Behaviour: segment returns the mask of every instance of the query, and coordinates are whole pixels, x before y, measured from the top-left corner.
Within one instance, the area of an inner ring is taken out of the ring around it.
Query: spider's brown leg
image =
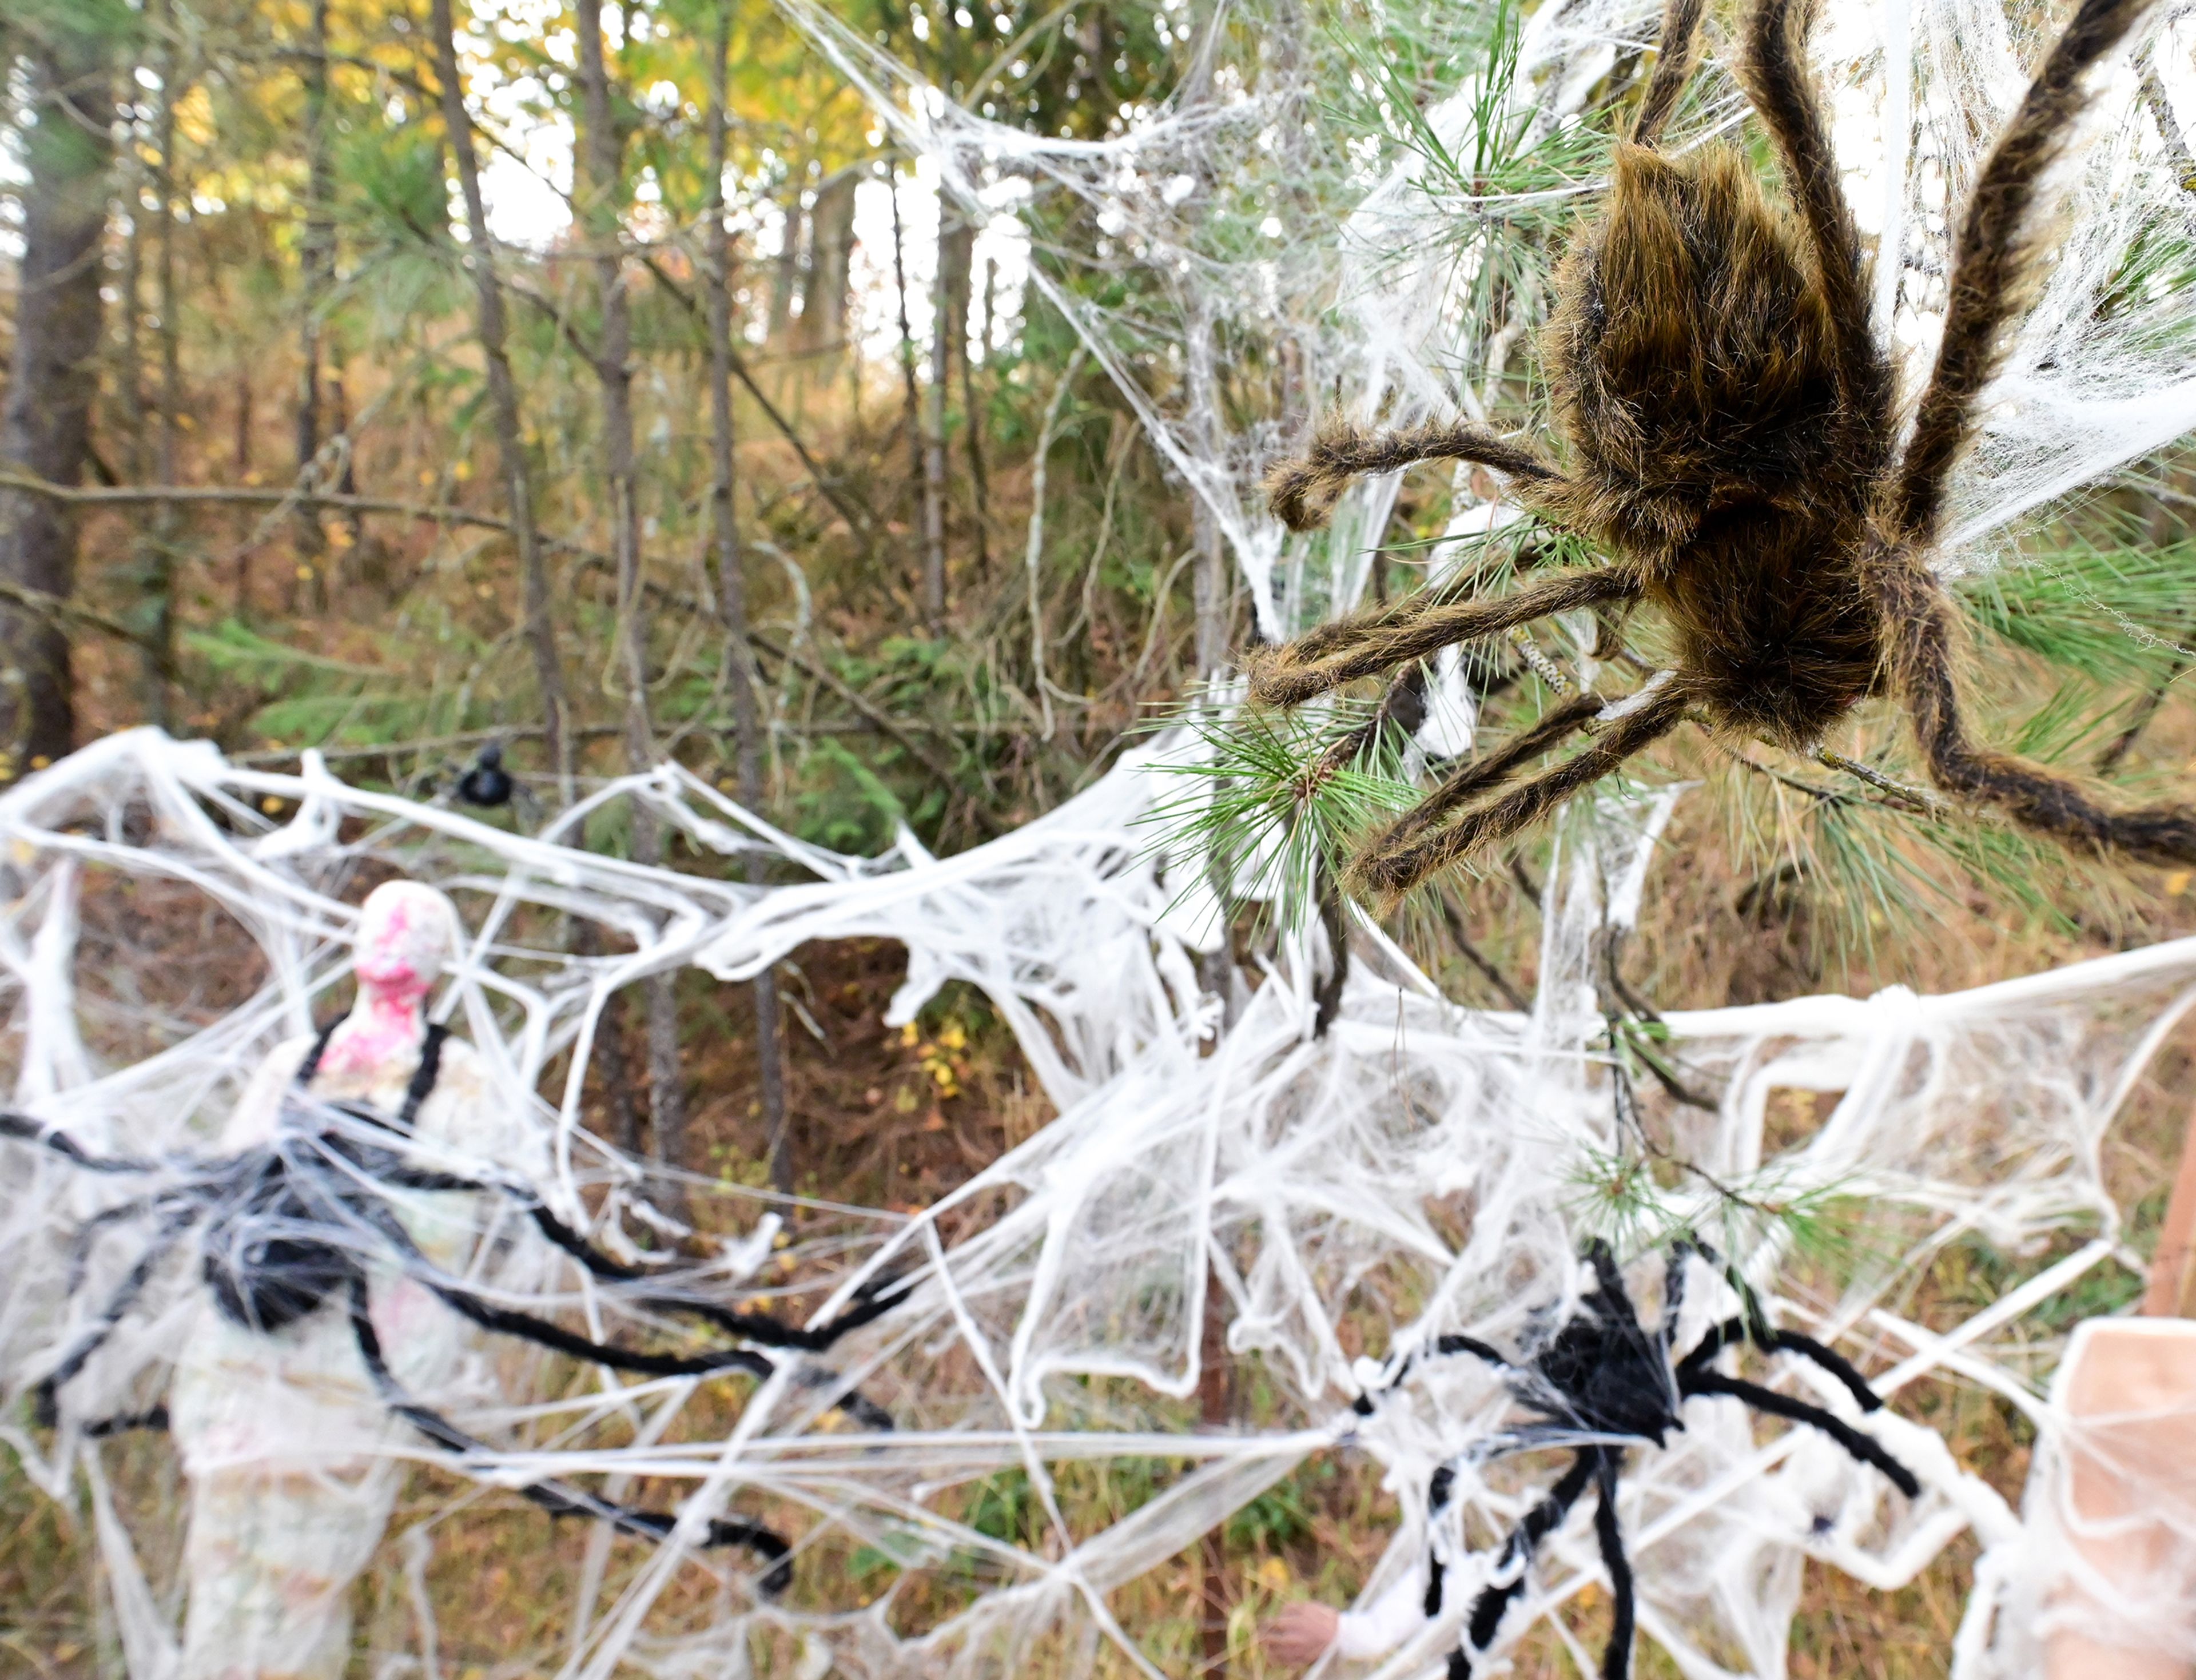
[[[1481,850],[1535,823],[1579,791],[1605,776],[1675,727],[1683,719],[1692,696],[1681,682],[1673,680],[1641,699],[1634,707],[1613,720],[1587,748],[1502,798],[1468,812],[1453,825],[1404,845],[1388,849],[1377,841],[1353,864],[1354,874],[1367,886],[1378,892],[1399,896],[1442,868],[1467,860]]]
[[[2002,363],[2005,330],[2022,302],[2023,282],[2031,272],[2031,247],[2024,237],[2038,180],[2054,160],[2078,113],[2080,81],[2084,72],[2121,42],[2150,0],[2083,0],[2048,56],[1981,173],[1968,202],[1956,253],[1945,326],[1933,373],[1919,404],[1914,431],[1901,463],[1889,510],[1897,536],[1927,543],[1940,524],[1950,472],[1974,430],[1976,401]]]
[[[1530,485],[1560,483],[1560,474],[1533,452],[1467,422],[1430,423],[1397,430],[1378,432],[1334,419],[1323,425],[1303,456],[1277,463],[1266,478],[1272,511],[1292,530],[1308,530],[1322,525],[1341,494],[1359,476],[1394,472],[1427,459],[1452,459],[1481,464]]]
[[[1413,842],[1461,806],[1506,778],[1517,767],[1543,754],[1603,709],[1607,701],[1598,696],[1586,692],[1563,700],[1532,725],[1500,748],[1463,763],[1423,800],[1384,831],[1372,844],[1383,852]]]
[[[1604,1680],[1627,1680],[1636,1615],[1634,1578],[1623,1544],[1615,1504],[1621,1459],[1620,1448],[1607,1446],[1601,1450],[1596,1472],[1598,1497],[1594,1523],[1599,1551],[1610,1580],[1613,1605],[1612,1627],[1603,1662]]]
[[[2075,783],[1971,742],[1964,730],[1954,667],[1955,611],[1946,594],[1911,546],[1878,542],[1867,557],[1863,571],[1881,615],[1894,691],[1909,715],[1933,781],[1950,793],[1997,804],[2023,826],[2066,843],[2114,849],[2147,861],[2196,865],[2196,808],[2163,805],[2116,811],[2100,805]]]
[[[1800,209],[1836,337],[1841,395],[1879,436],[1890,423],[1892,380],[1873,331],[1866,269],[1856,228],[1817,95],[1805,72],[1805,40],[1816,9],[1806,0],[1760,0],[1750,17],[1742,75],[1751,101],[1771,132],[1792,195]]]
[[[1829,1436],[1852,1457],[1881,1470],[1909,1498],[1920,1497],[1920,1484],[1915,1475],[1871,1436],[1850,1426],[1826,1410],[1750,1382],[1704,1369],[1680,1374],[1679,1388],[1682,1397],[1702,1395],[1737,1398],[1754,1409],[1812,1427]]]
[[[1297,704],[1361,678],[1375,675],[1454,644],[1480,639],[1548,615],[1638,597],[1639,580],[1628,569],[1612,565],[1560,573],[1492,601],[1463,601],[1394,613],[1371,615],[1330,626],[1282,648],[1255,654],[1247,661],[1250,696],[1261,704],[1286,707]]]
[[[1470,1650],[1482,1654],[1490,1647],[1510,1605],[1523,1591],[1529,1562],[1546,1537],[1558,1527],[1592,1480],[1604,1450],[1591,1446],[1577,1450],[1571,1467],[1514,1529],[1503,1547],[1499,1567],[1517,1566],[1513,1578],[1483,1587],[1473,1603],[1466,1625]],[[1461,1670],[1468,1677],[1470,1671],[1468,1659]]]
[[[1634,143],[1649,147],[1656,146],[1661,130],[1676,108],[1695,66],[1698,39],[1698,28],[1704,9],[1703,0],[1669,0],[1657,40],[1656,63],[1631,136]]]

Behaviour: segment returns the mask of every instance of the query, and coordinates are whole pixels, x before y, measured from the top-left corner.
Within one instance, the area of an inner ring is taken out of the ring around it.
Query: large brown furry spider
[[[1689,78],[1703,0],[1669,0],[1657,63],[1630,142],[1618,147],[1606,205],[1562,263],[1545,349],[1554,412],[1572,460],[1568,471],[1475,425],[1444,423],[1382,434],[1333,424],[1268,480],[1274,511],[1294,529],[1318,525],[1351,479],[1438,458],[1475,463],[1505,475],[1523,508],[1608,548],[1612,564],[1559,572],[1494,601],[1427,592],[1398,608],[1326,626],[1247,661],[1253,699],[1286,707],[1434,653],[1567,610],[1652,605],[1675,632],[1677,666],[1627,701],[1573,696],[1505,748],[1468,762],[1362,852],[1354,872],[1368,889],[1393,894],[1526,827],[1693,716],[1725,737],[1756,737],[1806,751],[1865,696],[1887,689],[1908,713],[1933,779],[1951,794],[2000,805],[2019,823],[2071,845],[2196,863],[2196,813],[2183,806],[2108,811],[2074,784],[1971,742],[1960,719],[1955,609],[1926,558],[1943,522],[1948,474],[1976,430],[1978,403],[2026,297],[2035,234],[2026,227],[2039,181],[2078,112],[2083,74],[2124,38],[2148,0],[2081,0],[1976,182],[1960,234],[1942,342],[1906,447],[1898,451],[1893,373],[1870,325],[1866,264],[1815,93],[1801,74],[1807,0],[1758,0],[1748,19],[1740,76],[1776,147],[1792,208],[1769,203],[1744,161],[1725,147],[1667,157],[1655,145]],[[1585,750],[1505,793],[1511,773],[1582,729],[1593,736]]]

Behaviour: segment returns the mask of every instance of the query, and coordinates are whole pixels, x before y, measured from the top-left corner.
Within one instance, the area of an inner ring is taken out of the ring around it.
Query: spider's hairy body
[[[1396,607],[1322,627],[1245,661],[1252,699],[1285,707],[1557,613],[1650,609],[1665,621],[1674,645],[1672,668],[1622,701],[1575,695],[1505,745],[1467,762],[1365,848],[1351,868],[1360,886],[1390,896],[1529,826],[1689,719],[1725,736],[1806,751],[1871,693],[1887,692],[1904,711],[1934,782],[2074,848],[2196,863],[2196,811],[2177,805],[2115,811],[2075,782],[1976,743],[1967,735],[1958,685],[1958,615],[1928,563],[1943,522],[1950,472],[1976,433],[1980,403],[2032,281],[2037,187],[2080,109],[2083,78],[2124,39],[2151,0],[2081,0],[1975,183],[1961,225],[1942,342],[1905,447],[1896,446],[1893,377],[1871,317],[1868,271],[1816,96],[1803,75],[1806,0],[1753,0],[1738,72],[1775,149],[1788,201],[1772,203],[1737,153],[1713,146],[1673,158],[1655,146],[1690,66],[1702,0],[1668,0],[1656,68],[1632,141],[1617,147],[1605,202],[1560,266],[1543,355],[1565,465],[1465,422],[1380,432],[1336,422],[1268,479],[1274,511],[1292,528],[1316,526],[1353,478],[1436,458],[1471,462],[1505,475],[1516,502],[1603,548],[1609,562],[1532,579],[1507,597],[1482,600],[1431,588]],[[1584,750],[1512,788],[1513,773],[1582,730],[1594,737]]]
[[[1545,347],[1555,415],[1573,459],[1566,477],[1533,499],[1557,522],[1597,539],[1636,575],[1638,598],[1667,618],[1696,705],[1717,725],[1796,748],[1813,741],[1875,684],[1879,661],[1875,625],[1855,569],[1881,448],[1881,416],[1856,412],[1843,390],[1830,315],[1794,219],[1766,200],[1745,161],[1720,147],[1673,159],[1629,144],[1619,149],[1605,211],[1563,263]]]

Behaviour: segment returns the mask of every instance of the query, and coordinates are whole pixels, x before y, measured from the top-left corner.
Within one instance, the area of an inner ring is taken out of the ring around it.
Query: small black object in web
[[[458,796],[466,804],[493,809],[510,803],[515,787],[511,775],[502,768],[502,749],[500,744],[491,741],[482,747],[474,765],[463,774],[457,785]]]

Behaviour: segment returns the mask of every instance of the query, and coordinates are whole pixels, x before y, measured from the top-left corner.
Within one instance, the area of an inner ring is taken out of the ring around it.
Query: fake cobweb
[[[265,774],[147,732],[89,748],[0,797],[1,915],[15,1104],[86,1149],[202,1156],[253,1070],[341,985],[362,886],[393,870],[445,888],[469,941],[436,1008],[477,1053],[506,1131],[501,1158],[449,1163],[523,1179],[559,1215],[642,1261],[673,1231],[660,1181],[578,1123],[604,999],[648,974],[691,964],[732,982],[807,942],[864,937],[908,953],[902,1021],[950,979],[978,986],[1011,1028],[1059,1118],[937,1205],[916,1216],[835,1206],[795,1209],[710,1181],[685,1188],[725,1301],[797,1297],[819,1312],[869,1278],[906,1273],[913,1294],[854,1335],[761,1383],[630,1381],[483,1337],[429,1400],[498,1446],[459,1463],[398,1430],[384,1449],[507,1487],[550,1478],[620,1496],[634,1487],[682,1512],[680,1536],[632,1560],[598,1532],[555,1647],[513,1660],[575,1676],[746,1672],[755,1651],[800,1672],[1182,1672],[1193,1660],[1118,1613],[1121,1589],[1176,1568],[1185,1550],[1317,1452],[1369,1455],[1401,1508],[1369,1595],[1421,1556],[1433,1467],[1465,1455],[1452,1508],[1483,1552],[1544,1480],[1530,1464],[1472,1464],[1500,1427],[1502,1398],[1483,1370],[1429,1365],[1374,1418],[1349,1403],[1377,1375],[1348,1356],[1454,1331],[1511,1346],[1578,1288],[1583,1176],[1623,1145],[1592,979],[1600,951],[1632,920],[1674,793],[1644,803],[1579,802],[1564,818],[1546,908],[1540,995],[1529,1015],[1462,1009],[1445,999],[1377,930],[1361,924],[1340,1018],[1314,1036],[1315,933],[1282,940],[1259,984],[1224,1002],[1200,989],[1203,864],[1153,857],[1139,817],[1180,794],[1148,747],[1055,813],[949,860],[904,836],[893,852],[851,859],[801,845],[674,767],[602,788],[591,805],[646,804],[697,856],[730,863],[752,847],[796,884],[756,888],[737,869],[648,869],[571,844],[587,812],[535,839],[345,784],[310,759],[301,776]],[[1225,537],[1262,632],[1281,636],[1356,598],[1393,482],[1361,487],[1323,540],[1284,541],[1253,488],[1303,416],[1332,401],[1365,416],[1481,412],[1527,424],[1504,377],[1529,363],[1531,297],[1487,312],[1478,285],[1528,209],[1586,212],[1598,188],[1590,170],[1533,195],[1485,193],[1427,160],[1465,154],[1490,108],[1534,139],[1561,133],[1622,88],[1650,43],[1658,6],[1544,0],[1500,78],[1462,47],[1391,159],[1325,124],[1383,90],[1297,7],[1221,8],[1173,99],[1087,142],[1037,138],[960,109],[806,0],[783,7],[969,211],[1021,217],[1032,235],[1032,282],[1118,387]],[[1861,1261],[1830,1273],[1772,1237],[1736,1244],[1779,1319],[1859,1357],[1887,1396],[1979,1385],[2044,1431],[2060,1422],[2043,1394],[2070,1302],[2118,1259],[2123,1212],[2106,1192],[2100,1143],[2141,1070],[2196,988],[2196,943],[2182,942],[1950,997],[1893,992],[1671,1016],[1665,1048],[1713,1111],[1658,1111],[1669,1148],[1719,1181],[1863,1210]],[[1779,1675],[1806,1559],[1881,1587],[1910,1579],[1964,1533],[1983,1549],[1953,1670],[1963,1677],[2032,1672],[2023,1585],[2049,1547],[1919,1426],[1880,1415],[1869,1426],[1917,1471],[1923,1498],[1901,1498],[1807,1430],[1763,1435],[1734,1404],[1696,1402],[1668,1449],[1634,1454],[1621,1518],[1639,1572],[1642,1633],[1690,1676]],[[2196,422],[2196,354],[2178,268],[2192,206],[2177,113],[2193,109],[2191,23],[2164,6],[2099,92],[2060,179],[2055,257],[1997,391],[1988,436],[1962,472],[1953,564],[2017,561],[2010,534],[2023,513],[2108,475]],[[1927,366],[1956,206],[2052,21],[1987,0],[1828,8],[1819,69],[1864,229],[1903,253],[1880,268],[1877,308],[1912,393]],[[131,1501],[107,1469],[118,1448],[28,1428],[24,1402],[131,1256],[125,1221],[95,1249],[91,1275],[72,1291],[67,1234],[128,1192],[45,1152],[8,1146],[10,1195],[0,1216],[4,1438],[59,1498],[87,1486],[107,1591],[136,1680],[172,1669],[179,1515]],[[157,1399],[188,1330],[196,1273],[181,1257],[65,1394],[70,1418]],[[485,1198],[475,1283],[500,1299],[632,1338],[650,1327],[557,1253],[499,1223],[509,1206]],[[1505,1639],[1545,1620],[1592,1667],[1565,1616],[1601,1566],[1581,1524],[1555,1535]],[[755,1592],[751,1561],[683,1543],[729,1511],[796,1540],[795,1585],[779,1602]],[[1257,1423],[1197,1423],[1200,1352],[1208,1317],[1261,1375]],[[1906,1306],[1934,1257],[1968,1239],[2012,1257],[2014,1282],[1994,1301]],[[500,1520],[457,1493],[386,1543],[424,1584],[424,1558],[465,1526]],[[1712,63],[1677,130],[1681,144],[1734,128],[1734,89]],[[824,1601],[817,1561],[852,1554],[883,1581],[869,1604]],[[1378,1671],[1437,1671],[1467,1593]],[[1665,1222],[1713,1222],[1698,1179],[1661,1187]],[[1095,1469],[1136,1465],[1136,1499],[1068,1497]],[[1471,695],[1435,712],[1449,751],[1470,739]],[[432,1609],[419,1585],[416,1649],[384,1658],[432,1666]],[[1802,1135],[1774,1093],[1823,1093]],[[1003,1526],[979,1512],[1010,1489],[1021,1515]],[[576,922],[600,929],[600,956],[575,956]],[[1461,497],[1455,533],[1492,517]]]
[[[795,1590],[765,1602],[743,1559],[664,1544],[605,1587],[606,1535],[567,1611],[570,1644],[529,1659],[574,1674],[737,1672],[766,1630],[849,1673],[1181,1671],[1108,1604],[1316,1452],[1370,1453],[1404,1514],[1374,1588],[1415,1562],[1430,1469],[1499,1429],[1501,1395],[1482,1371],[1431,1367],[1370,1420],[1348,1406],[1373,1373],[1344,1354],[1344,1325],[1389,1314],[1395,1349],[1457,1329],[1509,1346],[1576,1286],[1580,1160],[1620,1146],[1590,959],[1636,907],[1672,798],[1575,807],[1551,871],[1542,991],[1531,1015],[1459,1009],[1365,926],[1339,1020],[1315,1039],[1309,990],[1285,961],[1217,1036],[1176,888],[1132,826],[1171,780],[1141,754],[1045,818],[960,857],[837,857],[784,838],[676,768],[609,785],[596,803],[644,802],[709,857],[760,847],[804,880],[779,887],[638,867],[334,781],[246,771],[147,730],[108,738],[0,797],[9,898],[0,924],[18,1106],[99,1152],[204,1153],[249,1070],[328,1005],[360,884],[395,869],[452,893],[471,938],[437,1007],[480,1051],[498,1106],[532,1135],[517,1160],[451,1159],[477,1175],[529,1170],[550,1204],[627,1255],[651,1217],[636,1169],[577,1127],[578,1046],[610,989],[689,962],[731,982],[815,939],[889,938],[910,954],[897,1020],[951,978],[979,986],[1012,1027],[1060,1117],[920,1215],[824,1209],[773,1258],[780,1204],[703,1180],[691,1186],[723,1296],[825,1279],[839,1299],[883,1267],[918,1279],[908,1302],[821,1356],[788,1359],[768,1381],[573,1382],[570,1365],[490,1349],[433,1397],[464,1429],[509,1447],[457,1466],[478,1481],[662,1487],[691,1524],[725,1511],[770,1521],[796,1540]],[[2047,1422],[2048,1312],[2124,1250],[2098,1163],[2101,1134],[2158,1041],[2196,994],[2196,941],[2183,941],[1950,997],[1812,998],[1670,1017],[1670,1053],[1719,1105],[1673,1123],[1673,1143],[1723,1182],[1834,1190],[1864,1208],[1873,1259],[1841,1290],[1760,1245],[1748,1265],[1782,1320],[1858,1352],[1887,1395],[1924,1383],[1981,1383]],[[2014,1561],[2021,1532],[2002,1502],[1916,1424],[1870,1420],[1926,1484],[1911,1504],[1805,1429],[1762,1440],[1736,1405],[1696,1401],[1669,1449],[1636,1453],[1621,1510],[1643,1588],[1642,1629],[1691,1673],[1777,1675],[1806,1558],[1888,1588],[1910,1578],[1966,1529]],[[45,1152],[9,1146],[1,1351],[20,1398],[101,1293],[63,1289],[64,1234],[121,1193]],[[27,1430],[15,1410],[6,1439],[55,1493],[90,1475],[107,1579],[135,1677],[162,1674],[174,1648],[173,1596],[140,1557],[170,1557],[172,1512],[119,1506],[101,1468],[112,1444]],[[178,1266],[66,1395],[72,1417],[101,1417],[159,1389],[196,1276]],[[1936,1253],[1965,1238],[2028,1260],[2019,1286],[1954,1320],[1912,1321],[1894,1300]],[[630,1331],[563,1255],[508,1238],[485,1281],[506,1298]],[[1190,1411],[1207,1311],[1271,1393],[1260,1424],[1199,1430]],[[868,1606],[804,1597],[801,1562],[853,1546],[888,1562],[889,1579]],[[1576,1525],[1546,1550],[1529,1609],[1549,1616],[1600,1578]],[[1146,1467],[1147,1497],[1106,1516],[1057,1493],[1062,1478],[1131,1462]],[[1457,1506],[1484,1529],[1515,1520],[1529,1482],[1485,1466],[1459,1475]],[[1764,1130],[1772,1092],[1839,1092],[1818,1129],[1779,1148]],[[259,953],[248,996],[205,995],[192,950]],[[979,1523],[972,1498],[1008,1481],[1027,1492],[1024,1527]],[[1379,1671],[1401,1676],[1437,1665],[1456,1628],[1437,1622]],[[414,1552],[495,1513],[451,1509],[390,1538]],[[947,1583],[951,1608],[920,1631],[895,1619],[899,1599]],[[562,928],[588,917],[628,954],[575,959]],[[1667,1213],[1713,1227],[1713,1206],[1669,1191]],[[852,1387],[890,1417],[852,1419],[832,1402]],[[400,1430],[385,1451],[453,1463]],[[1967,1639],[1982,1661],[1987,1594]]]

